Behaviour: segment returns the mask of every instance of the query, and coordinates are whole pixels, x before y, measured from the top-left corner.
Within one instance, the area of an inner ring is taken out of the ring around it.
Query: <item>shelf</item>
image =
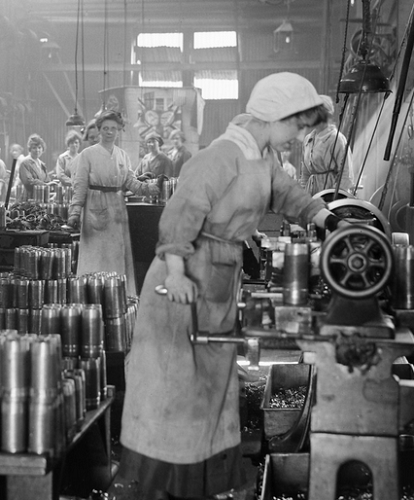
[[[71,442],[64,451],[63,455],[59,457],[52,457],[48,455],[38,455],[31,453],[18,453],[14,454],[8,453],[0,453],[0,475],[28,476],[41,476],[45,475],[52,470],[59,461],[78,443],[93,424],[102,416],[103,416],[112,403],[113,395],[101,403],[99,407],[95,410],[88,411],[86,415],[80,431],[76,434]]]

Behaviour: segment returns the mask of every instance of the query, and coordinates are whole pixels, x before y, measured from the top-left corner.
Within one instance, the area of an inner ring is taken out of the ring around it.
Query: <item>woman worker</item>
[[[193,329],[190,303],[196,302],[199,331],[223,335],[232,333],[237,315],[237,298],[242,257],[242,242],[252,235],[269,209],[304,222],[312,221],[322,228],[327,223],[332,230],[340,220],[328,211],[322,199],[313,199],[285,172],[271,161],[272,155],[264,156],[269,146],[279,151],[289,149],[296,138],[301,139],[306,128],[317,124],[322,101],[312,84],[301,76],[289,72],[269,75],[255,85],[247,105],[247,113],[234,118],[225,132],[207,148],[199,152],[183,166],[177,191],[167,204],[161,217],[156,255],[147,273],[140,298],[140,305],[133,341],[126,368],[126,386],[121,435],[123,450],[118,476],[115,481],[119,495],[121,485],[127,490],[138,489],[131,498],[156,499],[166,495],[175,498],[202,498],[240,487],[242,483],[239,418],[239,391],[235,344],[192,345],[189,337]],[[158,295],[155,290],[156,285],[166,285],[167,296]]]
[[[40,160],[41,155],[46,151],[46,145],[43,139],[37,134],[33,134],[29,136],[27,146],[29,153],[22,161],[20,165],[19,174],[22,183],[24,187],[22,198],[25,201],[34,198],[34,185],[45,185],[50,182],[50,178],[44,162]]]
[[[150,133],[145,139],[148,150],[148,152],[141,160],[137,168],[136,174],[139,178],[146,175],[154,178],[163,175],[171,177],[173,172],[172,163],[170,159],[160,149],[163,144],[163,139],[157,133]]]
[[[96,119],[92,119],[87,125],[84,132],[83,139],[85,141],[87,141],[89,147],[90,146],[97,144],[99,141],[99,131],[96,125]]]
[[[72,184],[76,164],[75,160],[78,156],[82,138],[78,132],[74,130],[70,130],[66,135],[65,142],[67,150],[58,157],[56,165],[56,176],[63,186],[71,186]]]
[[[168,155],[172,163],[172,177],[178,177],[181,171],[183,164],[191,158],[191,154],[184,145],[183,143],[185,139],[183,132],[179,130],[173,130],[170,135],[170,139],[171,139],[173,143],[173,147],[169,150]]]
[[[324,190],[329,189],[336,188],[338,181],[345,154],[347,154],[340,182],[340,189],[351,191],[353,184],[352,155],[350,148],[347,148],[347,141],[345,136],[339,131],[333,122],[334,110],[334,105],[332,100],[329,96],[321,95],[323,103],[323,113],[322,120],[314,129],[310,134],[306,136],[303,145],[303,158],[300,181],[302,186],[312,195]]]
[[[107,271],[127,275],[127,295],[136,295],[132,254],[127,212],[123,191],[130,190],[138,195],[159,194],[159,188],[156,184],[150,185],[138,181],[134,176],[127,153],[114,144],[125,122],[119,113],[110,110],[102,113],[96,121],[100,134],[100,142],[83,150],[79,155],[78,164],[73,186],[74,190],[72,202],[69,208],[68,226],[79,228],[82,210],[83,219],[81,231],[77,275],[95,272]]]

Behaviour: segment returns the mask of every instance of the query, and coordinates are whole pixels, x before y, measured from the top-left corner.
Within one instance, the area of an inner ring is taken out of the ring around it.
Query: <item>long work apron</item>
[[[189,338],[193,328],[190,306],[170,302],[166,297],[157,295],[154,290],[156,286],[162,284],[166,276],[166,266],[163,260],[155,258],[147,274],[142,293],[133,342],[127,365],[126,397],[123,415],[121,441],[123,445],[130,449],[155,459],[177,464],[189,464],[203,461],[223,450],[237,446],[240,442],[238,384],[235,344],[218,343],[203,345],[193,345]],[[236,301],[242,256],[242,244],[230,244],[202,236],[195,243],[196,251],[186,262],[186,274],[197,283],[199,291],[197,306],[199,329],[216,333],[227,332],[233,328],[236,315]]]

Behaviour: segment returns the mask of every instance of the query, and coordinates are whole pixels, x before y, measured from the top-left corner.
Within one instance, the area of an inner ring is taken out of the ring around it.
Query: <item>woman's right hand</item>
[[[80,216],[78,215],[71,215],[68,219],[66,224],[76,230],[80,229]]]
[[[154,178],[154,174],[150,172],[146,172],[146,173],[140,175],[136,178],[141,182],[145,182],[146,180]]]
[[[164,284],[167,291],[167,296],[169,300],[175,302],[183,304],[189,304],[195,302],[197,298],[198,292],[196,284],[193,281],[183,274],[169,274],[165,280]]]

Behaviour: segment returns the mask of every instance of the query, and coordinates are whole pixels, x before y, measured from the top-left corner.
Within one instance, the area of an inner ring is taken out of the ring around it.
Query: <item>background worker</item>
[[[51,182],[48,171],[44,162],[40,158],[46,149],[46,143],[37,133],[29,135],[27,146],[29,153],[22,161],[20,165],[19,174],[22,183],[24,187],[22,198],[25,201],[34,198],[34,185],[46,185]]]
[[[303,144],[303,158],[301,170],[301,185],[312,195],[324,190],[329,189],[336,188],[339,178],[345,155],[346,157],[342,174],[339,188],[348,191],[352,190],[353,184],[352,154],[351,149],[347,145],[347,139],[337,128],[333,121],[334,113],[334,105],[332,100],[329,96],[321,95],[323,103],[323,107],[320,113],[321,117],[321,121],[305,138]]]
[[[71,186],[75,171],[76,164],[75,160],[78,156],[82,138],[80,134],[74,130],[70,130],[66,135],[65,142],[67,149],[65,152],[58,156],[56,164],[56,176],[63,186]]]
[[[75,177],[73,185],[74,191],[69,211],[68,225],[76,229],[81,228],[77,275],[103,271],[114,272],[127,277],[127,292],[131,297],[136,295],[135,279],[127,211],[125,202],[124,191],[129,190],[138,195],[159,194],[158,184],[149,185],[136,179],[127,153],[115,144],[120,130],[122,130],[124,123],[122,116],[116,111],[104,111],[96,121],[100,139],[99,143],[86,148],[80,153]],[[82,225],[79,223],[82,215]]]
[[[173,143],[173,147],[168,151],[168,156],[171,161],[173,166],[172,171],[172,177],[178,178],[183,164],[190,159],[192,155],[184,145],[185,137],[183,133],[179,130],[173,130],[170,135],[170,139],[171,139]]]

